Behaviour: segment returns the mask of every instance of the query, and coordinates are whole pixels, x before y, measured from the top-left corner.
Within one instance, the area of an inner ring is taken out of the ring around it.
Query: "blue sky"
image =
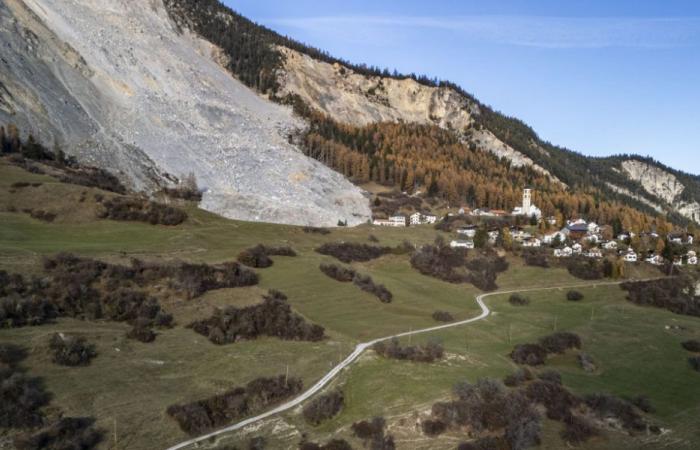
[[[589,155],[635,153],[651,156],[673,167],[700,175],[700,1],[566,0],[442,1],[386,0],[326,1],[224,0],[227,5],[257,22],[344,59],[452,80],[482,101],[509,115],[520,118],[533,127],[543,139]]]

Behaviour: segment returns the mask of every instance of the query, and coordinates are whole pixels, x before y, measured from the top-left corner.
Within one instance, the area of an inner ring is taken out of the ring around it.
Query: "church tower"
[[[530,189],[524,189],[522,207],[522,213],[527,216],[531,215],[531,204],[532,206],[531,200],[532,190]]]

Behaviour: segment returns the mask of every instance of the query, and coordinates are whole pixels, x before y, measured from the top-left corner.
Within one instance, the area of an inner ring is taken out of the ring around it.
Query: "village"
[[[447,212],[441,221],[452,221],[460,217],[471,223],[449,229],[456,235],[450,242],[451,248],[475,249],[485,245],[551,249],[551,255],[556,258],[582,257],[596,259],[607,257],[616,257],[628,263],[642,262],[657,266],[671,263],[675,266],[698,266],[698,252],[693,248],[695,236],[691,230],[682,230],[671,232],[663,236],[652,229],[638,234],[625,229],[616,234],[612,226],[588,221],[582,218],[568,219],[559,230],[556,217],[543,217],[541,210],[532,203],[532,189],[524,189],[522,203],[510,212],[483,208],[472,209],[463,205],[455,212]],[[438,216],[428,212],[415,212],[409,215],[396,214],[384,219],[373,219],[372,224],[376,226],[405,227],[438,223]],[[502,225],[494,224],[498,219],[518,218],[517,223],[524,222],[528,225]]]

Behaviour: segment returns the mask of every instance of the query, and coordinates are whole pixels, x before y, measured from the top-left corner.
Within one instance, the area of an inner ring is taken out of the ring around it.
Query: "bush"
[[[69,418],[62,418],[49,426],[35,433],[29,434],[21,435],[16,438],[14,443],[18,450],[41,450],[45,449],[64,450],[89,450],[97,447],[104,437],[103,431],[94,428],[95,419],[91,418]]]
[[[566,297],[568,301],[578,301],[583,300],[584,296],[581,292],[574,290],[569,290],[567,293]]]
[[[597,366],[593,358],[588,354],[582,351],[577,357],[580,366],[584,371],[589,372],[593,372],[597,370]]]
[[[649,398],[645,395],[641,395],[631,399],[630,402],[643,412],[648,413],[653,413],[655,409],[654,408]]]
[[[150,328],[144,324],[135,324],[132,329],[128,331],[126,335],[129,339],[133,339],[139,341],[143,343],[148,343],[153,342],[156,338],[156,333]]]
[[[571,393],[559,382],[554,382],[540,379],[528,384],[525,390],[525,395],[532,401],[543,405],[546,409],[546,414],[549,419],[561,421],[569,415],[572,409],[576,407],[581,403],[580,399]]]
[[[700,352],[700,341],[696,340],[689,340],[681,343],[681,346],[686,350],[690,352],[696,352],[696,353]]]
[[[448,312],[444,311],[436,311],[432,314],[432,318],[436,321],[441,322],[450,322],[454,321],[454,317]]]
[[[91,361],[97,354],[94,344],[89,344],[84,337],[64,336],[56,332],[50,340],[49,347],[52,352],[52,360],[55,364],[67,366],[84,366],[89,365]]]
[[[539,340],[539,344],[545,349],[547,353],[563,353],[567,350],[573,348],[580,349],[582,344],[579,336],[573,333],[567,332],[558,332],[544,337]]]
[[[508,442],[506,442],[504,437],[498,436],[487,436],[471,442],[463,442],[458,445],[457,450],[503,450],[509,448]]]
[[[693,370],[700,372],[700,356],[694,356],[689,358],[688,359],[689,364]]]
[[[344,404],[344,397],[341,391],[336,390],[327,394],[321,395],[312,401],[303,408],[303,415],[306,421],[313,425],[317,425],[326,420],[330,419],[339,413]]]
[[[376,417],[369,421],[362,421],[354,423],[351,428],[356,437],[364,441],[365,445],[370,444],[372,450],[394,450],[395,448],[393,437],[385,435],[385,420],[381,417]]]
[[[288,256],[292,257],[296,256],[296,252],[291,248],[287,246],[277,247],[269,247],[259,244],[256,246],[245,250],[240,253],[237,258],[239,262],[248,266],[258,268],[265,268],[269,267],[274,263],[268,256]]]
[[[12,344],[6,343],[8,344],[0,344],[0,368],[2,364],[6,365],[10,367],[16,367],[17,364],[22,361],[27,357],[27,352],[25,348]]]
[[[375,284],[371,277],[367,275],[356,274],[353,279],[353,283],[361,289],[376,296],[382,303],[389,303],[392,301],[393,295],[384,285],[380,284]]]
[[[515,346],[514,350],[510,354],[511,359],[518,364],[534,366],[545,364],[547,353],[545,348],[537,344],[520,344]]]
[[[356,274],[355,270],[334,264],[328,264],[322,263],[319,268],[325,274],[329,277],[341,282],[349,282],[353,280]]]
[[[121,183],[117,177],[105,170],[94,167],[80,166],[77,168],[64,168],[64,173],[58,178],[61,182],[96,188],[120,194],[126,194],[128,189]]]
[[[575,445],[578,445],[586,442],[592,437],[597,436],[599,433],[592,423],[592,422],[585,418],[573,415],[574,414],[568,414],[564,419],[564,423],[565,427],[561,434],[562,439],[568,443]]]
[[[50,395],[45,391],[43,383],[39,378],[30,377],[17,367],[4,367],[0,364],[0,428],[24,428],[37,426],[43,424],[43,415],[40,409],[49,403]]]
[[[504,380],[504,385],[511,387],[516,387],[520,386],[529,381],[533,380],[533,374],[528,368],[524,367],[522,368],[518,368],[514,373],[507,376]]]
[[[50,322],[59,315],[55,307],[49,300],[35,296],[31,296],[27,298],[20,298],[16,297],[0,299],[0,328],[12,328],[26,326],[35,326]]]
[[[401,347],[398,341],[395,337],[387,345],[383,340],[373,345],[373,349],[379,354],[387,358],[402,360],[408,360],[416,362],[427,362],[429,363],[442,358],[444,354],[443,346],[434,342],[430,342],[424,345]]]
[[[102,202],[103,210],[99,213],[99,218],[120,221],[136,221],[148,223],[155,225],[163,225],[174,226],[183,223],[187,218],[187,214],[182,210],[143,199],[139,198],[125,197],[114,197]]]
[[[631,431],[641,431],[646,429],[646,424],[641,416],[635,410],[632,404],[624,400],[610,395],[602,394],[594,394],[586,397],[585,401],[587,405],[600,419],[604,420],[612,418],[619,420],[624,428]]]
[[[537,249],[531,248],[529,249],[524,249],[522,254],[525,264],[529,266],[533,266],[537,267],[548,268],[549,266],[548,255],[547,257],[546,249]]]
[[[630,282],[624,283],[620,286],[628,292],[628,300],[640,306],[651,306],[666,309],[674,313],[678,314],[694,316],[700,316],[700,297],[693,295],[695,286],[692,279],[683,277],[674,277],[648,281]]]
[[[432,437],[437,436],[445,432],[447,427],[445,423],[439,420],[435,420],[427,419],[422,422],[422,429],[423,433],[427,435]]]
[[[573,257],[568,259],[566,264],[568,272],[575,277],[586,280],[594,280],[603,278],[605,275],[605,271],[602,262],[596,260],[591,258],[579,257]]]
[[[345,263],[349,263],[355,261],[366,262],[380,257],[390,252],[389,247],[381,247],[364,244],[341,242],[337,243],[326,243],[319,247],[316,251],[321,254],[332,256]]]
[[[538,379],[552,383],[562,385],[562,381],[561,374],[554,370],[546,370],[538,375]]]
[[[333,439],[324,445],[320,445],[312,442],[302,442],[299,447],[299,450],[352,450],[352,446],[346,441],[341,439]]]
[[[304,318],[292,311],[290,305],[278,295],[269,295],[264,297],[262,303],[241,308],[229,307],[223,310],[217,309],[209,319],[194,322],[188,326],[194,331],[206,337],[215,344],[221,345],[235,342],[241,339],[254,339],[261,335],[265,335],[287,340],[318,341],[324,337],[324,328],[318,325],[307,323]]]
[[[525,297],[520,294],[515,293],[510,296],[509,301],[510,304],[516,306],[525,306],[529,305],[530,301],[529,298]]]
[[[200,434],[208,430],[225,425],[242,417],[256,412],[272,404],[280,402],[301,392],[303,385],[301,379],[281,375],[273,378],[258,378],[250,382],[244,387],[236,387],[224,393],[191,403],[179,405],[173,405],[167,408],[167,414],[178,422],[181,429],[190,434]]]

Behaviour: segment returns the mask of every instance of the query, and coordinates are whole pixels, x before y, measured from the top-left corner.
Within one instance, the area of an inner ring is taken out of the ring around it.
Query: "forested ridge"
[[[600,158],[588,157],[574,151],[554,145],[540,138],[532,128],[517,118],[510,117],[480,102],[472,95],[452,82],[352,63],[334,57],[323,51],[281,35],[242,16],[216,0],[163,0],[170,15],[180,26],[188,27],[222,49],[227,58],[226,68],[248,86],[270,96],[274,101],[295,103],[295,109],[312,122],[312,130],[303,137],[306,153],[358,182],[374,181],[407,190],[413,186],[420,186],[453,202],[503,209],[514,206],[519,196],[516,192],[527,184],[549,198],[538,199],[547,215],[557,209],[566,216],[577,213],[589,215],[594,220],[608,219],[611,209],[629,211],[636,210],[655,217],[658,213],[647,204],[614,191],[607,183],[629,190],[644,199],[660,204],[659,199],[647,193],[640,184],[616,170],[623,159],[636,159],[666,170],[679,178],[686,188],[681,197],[685,201],[700,200],[700,177],[669,169],[650,158],[622,155]],[[299,98],[279,96],[278,71],[283,68],[283,56],[274,46],[284,46],[324,62],[340,64],[362,75],[414,80],[425,86],[448,88],[458,92],[476,106],[473,129],[461,137],[468,142],[472,130],[487,129],[501,141],[529,158],[567,185],[568,195],[558,191],[549,180],[533,170],[509,167],[507,161],[479,154],[476,142],[465,145],[460,143],[455,133],[437,130],[431,126],[414,126],[403,124],[378,124],[355,128],[337,124],[302,104]],[[667,219],[680,224],[687,223],[687,219],[670,211]],[[426,148],[420,146],[425,142],[430,145]]]

